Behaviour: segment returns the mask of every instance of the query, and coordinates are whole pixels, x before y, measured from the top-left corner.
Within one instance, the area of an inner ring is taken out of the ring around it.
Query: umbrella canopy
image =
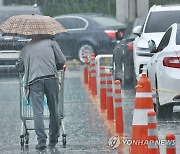
[[[19,15],[17,16],[13,16],[9,18],[0,25],[0,28],[3,33],[3,35],[16,35],[23,36],[31,38],[39,36],[42,37],[51,36],[49,37],[54,37],[54,35],[61,33],[66,32],[66,29],[59,23],[54,19],[48,16],[36,15]]]

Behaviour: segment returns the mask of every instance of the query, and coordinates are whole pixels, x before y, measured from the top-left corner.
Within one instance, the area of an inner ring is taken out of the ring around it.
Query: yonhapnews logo
[[[139,146],[152,144],[154,145],[169,146],[174,146],[176,145],[176,141],[174,140],[166,140],[162,139],[156,140],[134,140],[121,138],[120,136],[111,136],[113,137],[109,138],[108,143],[109,147],[113,149],[115,149],[121,145],[128,145],[126,146],[135,145],[141,145]]]
[[[119,136],[112,136],[110,139],[109,137],[108,144],[110,147],[110,148],[115,149],[120,146],[120,141]]]

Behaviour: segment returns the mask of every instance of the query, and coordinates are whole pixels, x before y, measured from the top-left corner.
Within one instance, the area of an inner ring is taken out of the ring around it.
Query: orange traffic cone
[[[92,57],[91,60],[91,67],[90,65],[91,69],[91,91],[92,95],[96,95],[97,93],[96,79],[96,68],[95,57]]]
[[[149,80],[146,76],[146,74],[142,74],[142,75],[139,80],[136,87],[136,96],[135,100],[134,111],[132,127],[132,140],[137,144],[132,144],[130,147],[130,154],[147,154],[148,146],[147,146],[148,144],[143,142],[146,142],[148,138],[148,129],[147,114],[149,111],[153,111],[153,103],[151,89],[151,85]],[[139,140],[139,144],[138,142]]]
[[[158,137],[157,128],[156,115],[155,111],[151,111],[149,112],[148,113],[148,142],[149,140],[148,145],[148,154],[158,154],[161,152],[159,152]]]
[[[114,113],[113,100],[113,96],[112,81],[112,73],[110,72],[108,73],[107,74],[107,85],[106,94],[107,108],[107,119],[110,120],[114,120]]]
[[[86,56],[87,56],[87,60],[90,60],[88,59],[90,55],[89,56],[89,51],[88,50],[84,50],[83,53],[83,55],[84,53],[83,58]]]
[[[91,58],[95,57],[95,54],[93,52],[90,56],[89,69],[88,67],[89,73],[89,79],[88,82],[89,80],[88,85],[89,90],[91,90],[91,65],[92,63]]]
[[[88,84],[88,57],[86,56],[84,56],[84,84]]]
[[[115,115],[116,129],[116,133],[119,135],[123,135],[123,126],[124,128],[123,121],[123,117],[122,106],[121,91],[121,82],[118,80],[116,80],[114,86],[114,100],[115,104],[114,102],[115,110]]]
[[[173,134],[167,134],[166,137],[166,154],[176,154],[176,149],[175,145],[176,145],[175,135]]]
[[[106,78],[105,67],[104,66],[100,66],[100,109],[102,110],[106,110]]]

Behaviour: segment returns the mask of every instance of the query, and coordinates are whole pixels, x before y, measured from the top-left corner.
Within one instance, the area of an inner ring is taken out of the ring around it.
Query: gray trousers
[[[58,96],[59,90],[58,79],[54,78],[48,78],[50,79],[45,79],[39,80],[30,85],[30,98],[32,102],[33,111],[34,117],[34,126],[37,137],[37,139],[39,143],[46,142],[47,138],[47,136],[45,132],[45,129],[43,119],[43,115],[44,105],[43,107],[44,94],[46,94],[48,106],[50,114],[49,121],[49,140],[52,141],[57,141],[59,136],[59,128],[60,123],[58,107]]]

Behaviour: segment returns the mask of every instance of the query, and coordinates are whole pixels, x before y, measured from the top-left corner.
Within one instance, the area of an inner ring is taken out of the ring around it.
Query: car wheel
[[[156,91],[156,101],[155,110],[157,114],[158,119],[166,120],[170,120],[172,119],[173,111],[173,105],[171,104],[160,105],[159,99],[159,95],[158,90],[157,90]],[[157,76],[156,78],[156,89],[157,89],[158,89],[158,85]]]
[[[115,80],[120,80],[122,82],[123,75],[122,74],[122,69],[117,66],[115,62],[114,64],[115,68],[114,72]]]
[[[122,55],[118,48],[116,47],[113,52],[113,62],[114,72],[115,80],[120,80],[122,82],[123,75],[122,68]]]
[[[123,72],[123,76],[124,88],[126,89],[130,89],[135,88],[135,80],[134,69],[133,71],[132,66],[127,66],[127,64],[124,64]]]
[[[124,72],[123,75],[124,73],[123,77],[124,75],[124,86],[126,89],[130,89],[135,88],[135,78],[136,80],[134,73],[134,68],[133,55],[132,51],[124,50],[123,58],[123,62],[124,68],[123,67]]]
[[[84,57],[83,59],[84,54],[84,50],[87,50],[88,52],[88,60],[90,57],[91,53],[94,53],[94,49],[93,46],[87,43],[80,45],[78,52],[78,56],[79,60],[83,63],[84,61]]]
[[[126,67],[124,70],[123,76],[124,84],[124,88],[127,89],[131,89],[135,87],[135,78],[133,72],[134,71],[130,68]]]

